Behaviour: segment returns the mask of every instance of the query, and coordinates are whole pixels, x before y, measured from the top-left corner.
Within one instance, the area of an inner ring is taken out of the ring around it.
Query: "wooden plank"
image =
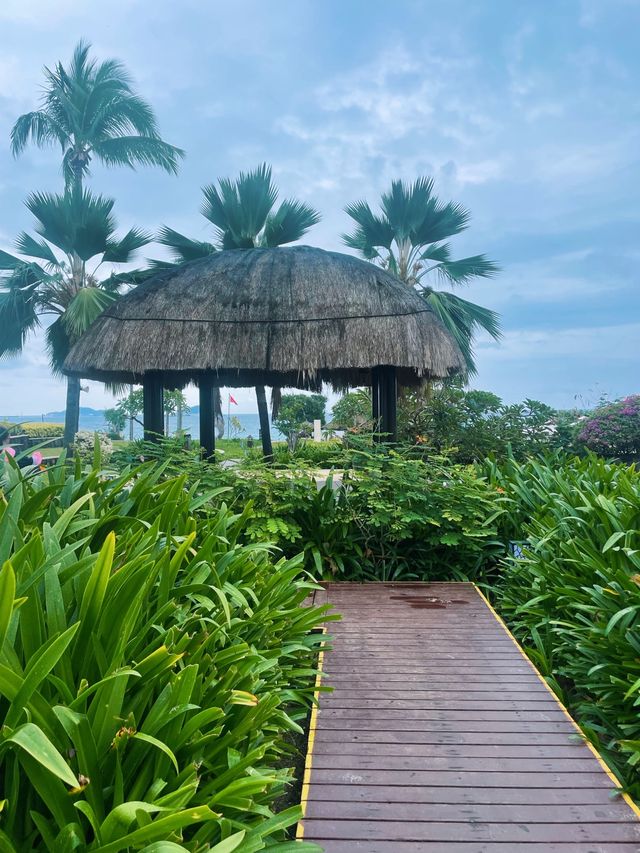
[[[376,690],[374,685],[364,688],[355,688],[349,684],[346,689],[335,691],[324,696],[324,703],[359,702],[375,703],[379,701],[392,702],[395,707],[403,707],[402,702],[425,703],[427,707],[431,707],[433,702],[451,701],[456,703],[461,696],[470,702],[486,702],[488,697],[499,698],[504,702],[531,702],[535,704],[543,703],[555,705],[554,700],[547,694],[542,694],[531,686],[516,690],[488,688],[481,690],[473,688],[466,689],[460,682],[455,689],[428,689],[413,686],[409,689],[397,690],[382,688]],[[348,697],[344,696],[348,689]]]
[[[324,765],[320,762],[340,757],[346,760],[355,757],[365,756],[369,758],[395,758],[404,757],[414,759],[425,758],[452,761],[462,758],[487,759],[547,759],[550,752],[549,747],[553,746],[553,758],[588,760],[584,755],[584,751],[579,744],[567,744],[551,743],[546,739],[542,744],[534,745],[530,741],[526,744],[478,744],[477,734],[472,743],[426,743],[350,742],[342,736],[343,732],[334,733],[334,738],[328,741],[326,737],[317,738],[317,743],[322,743],[322,754],[315,763],[316,768]]]
[[[332,714],[326,710],[317,716],[322,716],[321,724],[324,731],[334,730],[359,733],[366,731],[377,732],[386,732],[391,724],[394,731],[401,735],[412,733],[416,735],[465,732],[472,733],[502,733],[509,734],[520,733],[522,739],[528,739],[529,735],[540,733],[562,733],[568,738],[577,733],[572,729],[568,729],[564,715],[554,720],[528,720],[519,715],[483,715],[484,719],[468,719],[468,714],[457,720],[452,717],[454,711],[441,717],[418,721],[412,720],[392,720],[388,714],[380,718],[368,717],[363,720],[343,711]]]
[[[329,624],[330,644],[326,651],[324,683],[330,690],[322,693],[313,725],[314,758],[308,767],[303,795],[307,809],[298,836],[319,843],[327,853],[419,853],[512,853],[516,848],[524,853],[625,853],[640,850],[640,823],[626,800],[611,797],[612,782],[585,743],[576,736],[578,730],[471,584],[328,584],[325,597],[342,616],[342,622]]]
[[[522,729],[518,728],[514,732],[476,731],[463,732],[458,730],[417,731],[413,730],[403,731],[383,729],[365,731],[344,729],[334,729],[325,726],[315,730],[315,743],[323,745],[323,750],[329,752],[334,743],[346,751],[351,747],[367,749],[375,746],[408,749],[431,746],[435,747],[463,745],[480,749],[501,745],[507,747],[522,747]],[[526,733],[526,747],[566,746],[572,749],[576,746],[562,723],[557,732],[543,731],[530,731]]]
[[[530,789],[552,787],[601,787],[607,790],[611,790],[611,782],[594,761],[593,772],[529,772],[511,771],[486,773],[482,770],[473,771],[437,770],[349,769],[335,769],[313,768],[310,781],[323,784],[348,784],[388,786],[397,785],[440,787],[462,786],[507,787],[526,787]]]
[[[376,802],[400,804],[405,803],[451,804],[558,805],[591,805],[598,808],[606,806],[611,802],[610,791],[607,787],[583,788],[562,788],[550,787],[533,789],[512,787],[481,787],[475,788],[460,786],[412,786],[407,780],[404,784],[393,786],[348,783],[340,784],[315,784],[312,790],[313,795],[309,802],[328,800],[336,802]]]
[[[504,708],[497,702],[495,709],[480,709],[475,702],[468,708],[455,708],[451,707],[441,708],[433,707],[421,709],[397,708],[392,704],[383,708],[354,709],[350,708],[321,708],[318,716],[324,719],[350,719],[360,725],[372,720],[403,721],[407,722],[436,720],[451,721],[514,721],[518,720],[531,722],[566,721],[566,717],[560,708],[550,707],[544,710],[532,709]]]
[[[322,842],[323,853],[441,853],[445,851],[449,853],[514,853],[513,844],[497,842],[449,842],[444,849],[441,843],[390,841],[377,842],[370,839],[365,841],[355,840],[341,840],[329,839]],[[634,843],[607,843],[603,844],[591,842],[585,850],[584,842],[566,843],[547,842],[539,843],[520,842],[517,849],[523,853],[638,853],[638,846]]]
[[[636,822],[594,823],[535,824],[511,823],[477,823],[470,821],[451,823],[440,822],[366,821],[314,820],[305,820],[306,837],[321,841],[327,838],[389,840],[438,842],[445,844],[451,841],[488,841],[517,844],[523,841],[538,843],[549,842],[631,842],[640,843],[640,825]]]
[[[439,757],[431,755],[406,755],[337,753],[327,754],[324,750],[315,757],[314,768],[319,771],[320,769],[354,771],[372,770],[386,773],[390,771],[478,771],[489,775],[495,772],[552,773],[593,773],[594,769],[593,759],[579,744],[576,748],[578,754],[571,757],[556,757],[555,751],[553,757],[473,757],[448,755]]]
[[[417,822],[443,822],[516,823],[525,824],[544,823],[549,824],[573,822],[580,823],[591,823],[595,819],[598,823],[629,822],[628,806],[622,801],[613,801],[594,809],[593,805],[547,804],[513,804],[495,803],[491,804],[443,803],[426,804],[422,803],[373,802],[328,800],[315,800],[309,803],[306,814],[307,819],[338,820],[371,820]]]

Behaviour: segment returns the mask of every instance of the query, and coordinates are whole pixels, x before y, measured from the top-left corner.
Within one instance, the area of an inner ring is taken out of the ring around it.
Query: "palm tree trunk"
[[[268,411],[265,386],[256,386],[256,395],[257,401],[264,461],[268,462],[273,461],[273,450],[272,446]]]
[[[182,400],[180,397],[177,402],[177,410],[176,415],[177,417],[176,430],[179,435],[182,433],[183,425],[183,411]]]
[[[80,395],[80,390],[81,386],[80,379],[76,377],[68,377],[67,384],[64,437],[63,442],[65,448],[71,449],[73,445],[75,436],[78,431],[79,425]]]

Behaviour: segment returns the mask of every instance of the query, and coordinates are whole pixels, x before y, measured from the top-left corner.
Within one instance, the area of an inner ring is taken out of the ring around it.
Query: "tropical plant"
[[[126,424],[126,417],[123,412],[115,407],[104,409],[104,419],[112,434],[116,437],[121,438]]]
[[[59,61],[52,70],[44,67],[45,82],[40,109],[19,116],[11,132],[11,144],[14,155],[20,155],[30,140],[38,146],[60,145],[63,153],[63,172],[67,187],[81,188],[94,157],[107,166],[153,165],[173,173],[177,172],[178,162],[185,153],[161,139],[152,107],[134,91],[129,74],[121,63],[113,59],[98,62],[89,56],[90,44],[82,41],[77,45],[67,69]]]
[[[281,396],[278,408],[278,413],[274,420],[274,424],[281,433],[286,436],[290,451],[294,451],[299,437],[306,429],[310,429],[314,420],[320,420],[324,425],[327,398],[319,394],[286,394]]]
[[[189,413],[190,409],[187,404],[186,398],[183,392],[179,390],[167,390],[165,389],[163,393],[163,409],[165,416],[165,435],[169,435],[169,418],[179,413]]]
[[[493,484],[501,493],[499,500],[503,508],[500,524],[503,540],[526,540],[520,557],[507,559],[495,590],[498,608],[531,658],[575,716],[589,739],[593,741],[636,799],[640,798],[640,632],[640,475],[634,467],[611,464],[592,454],[583,459],[563,460],[557,457],[520,464],[512,461],[484,466]]]
[[[134,434],[134,423],[138,423],[141,427],[143,424],[139,416],[143,413],[144,402],[143,389],[139,388],[134,390],[133,386],[130,386],[129,393],[126,397],[119,399],[116,404],[116,408],[129,422],[129,440],[133,442]]]
[[[511,456],[523,460],[530,456],[557,448],[561,450],[564,433],[557,433],[554,409],[541,402],[527,399],[521,403],[507,405],[493,393],[479,390],[464,390],[459,382],[435,388],[426,396],[418,391],[405,392],[398,407],[399,434],[406,439],[420,444],[428,450],[448,454],[455,462],[468,463],[481,460],[490,455],[500,458]]]
[[[299,240],[320,218],[319,213],[307,204],[295,199],[286,199],[275,209],[278,191],[272,180],[272,168],[265,163],[246,173],[242,172],[236,179],[225,178],[203,188],[204,201],[200,212],[214,227],[215,243],[196,241],[166,226],[160,230],[159,242],[171,250],[173,265],[208,256],[219,249],[235,249],[279,246]],[[271,459],[272,451],[267,404],[264,387],[260,386],[256,388],[264,455]],[[164,268],[170,264],[165,261],[154,261],[155,268]],[[221,413],[221,401],[218,391],[215,411]]]
[[[332,417],[330,427],[334,429],[346,429],[355,430],[360,429],[366,424],[372,422],[372,403],[370,391],[366,389],[358,389],[343,395],[334,405],[332,409]]]
[[[75,455],[83,462],[92,462],[94,458],[95,448],[96,443],[99,443],[100,456],[104,463],[108,462],[112,455],[113,451],[113,447],[110,437],[103,432],[95,432],[87,430],[81,430],[75,434],[73,450]]]
[[[63,153],[62,166],[66,189],[65,210],[51,211],[52,220],[46,225],[50,235],[44,238],[66,251],[56,240],[56,232],[64,233],[63,240],[68,243],[71,229],[80,243],[94,241],[92,257],[105,251],[94,228],[98,224],[92,217],[100,206],[113,203],[86,195],[82,188],[94,157],[107,166],[153,165],[174,173],[184,152],[162,140],[151,106],[134,91],[129,74],[121,63],[113,59],[98,62],[89,56],[90,44],[80,41],[67,68],[58,62],[52,70],[45,67],[45,82],[40,109],[21,115],[10,132],[13,155],[18,156],[32,140],[38,147],[60,145]],[[21,347],[15,345],[16,337],[24,338],[23,330],[32,330],[38,310],[37,299],[26,305],[19,292],[36,284],[42,273],[32,267],[20,270],[9,289],[14,293],[3,300],[5,311],[0,307],[0,318],[10,321],[11,346],[0,344],[0,353],[20,351]],[[47,334],[54,372],[58,371],[69,337],[82,333],[95,316],[98,303],[105,307],[111,297],[115,298],[118,289],[114,282],[109,286],[103,283],[90,294],[83,294],[74,313],[83,314],[83,323],[71,319],[63,324],[53,323],[54,329]],[[78,428],[80,379],[68,379],[65,443],[69,447]],[[78,287],[86,288],[83,256],[79,245],[74,245],[64,278],[74,281],[70,290],[65,286],[62,303],[69,302]],[[20,251],[56,267],[58,262],[40,241],[30,241],[19,247]],[[121,255],[129,254],[149,240],[133,228],[121,243]],[[68,307],[60,303],[54,287],[53,302],[45,313],[64,314]],[[102,228],[105,238],[111,238],[104,227],[111,210],[102,209]],[[104,256],[104,261],[123,262],[118,258]]]
[[[186,476],[166,477],[166,467],[152,462],[109,479],[102,473],[97,445],[95,469],[84,475],[61,462],[45,471],[20,471],[11,459],[0,469],[2,493],[0,503],[0,695],[0,848],[4,851],[142,850],[206,850],[222,853],[293,849],[283,838],[284,830],[301,816],[298,806],[275,813],[274,805],[292,779],[290,734],[299,732],[312,700],[317,652],[323,635],[312,632],[324,618],[320,609],[303,606],[312,585],[301,572],[299,559],[274,561],[267,545],[242,545],[240,539],[251,516],[251,506],[234,515],[224,506],[220,489],[188,484]],[[314,845],[295,843],[295,851],[318,850]]]
[[[21,258],[0,250],[0,270],[5,272],[0,281],[0,356],[19,353],[29,335],[37,329],[45,318],[54,318],[46,327],[46,338],[51,367],[55,374],[59,374],[70,347],[106,307],[116,300],[124,285],[124,277],[110,276],[100,280],[98,271],[102,264],[128,264],[137,250],[149,242],[151,237],[134,226],[121,238],[116,238],[116,224],[113,214],[114,201],[86,190],[73,189],[62,194],[32,193],[25,204],[36,220],[37,238],[23,232],[15,243]],[[70,446],[78,429],[80,398],[80,378],[67,378],[67,399],[65,423],[65,446]]]
[[[453,287],[470,284],[474,279],[492,277],[500,268],[483,254],[452,260],[449,239],[469,227],[470,213],[461,204],[451,202],[444,203],[433,193],[434,183],[432,178],[420,177],[411,186],[399,180],[393,181],[390,190],[381,196],[381,214],[374,213],[366,201],[360,200],[347,206],[346,211],[355,223],[355,231],[342,237],[346,245],[358,251],[367,259],[375,261],[420,293],[456,340],[464,356],[468,375],[476,374],[472,342],[478,330],[483,329],[497,340],[501,335],[498,315],[447,290],[436,290],[431,282],[435,278]]]

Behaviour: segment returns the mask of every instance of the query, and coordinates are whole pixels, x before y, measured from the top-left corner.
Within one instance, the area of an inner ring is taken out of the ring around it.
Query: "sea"
[[[228,423],[225,413],[225,437],[236,437],[245,439],[251,436],[256,440],[259,435],[259,418],[257,413],[233,413],[231,418],[237,418],[241,427],[240,431],[235,430],[233,424]],[[80,412],[79,429],[90,431],[107,431],[108,427],[104,419],[104,411],[82,407]],[[57,411],[33,415],[8,415],[0,414],[0,420],[15,423],[40,421],[60,423],[64,423],[64,412]],[[183,416],[183,430],[195,439],[199,439],[199,417],[198,412]],[[177,421],[175,416],[169,416],[169,431],[171,435],[177,428]],[[134,438],[142,438],[142,427],[134,422]],[[273,439],[283,439],[282,435],[272,424],[271,430]],[[129,436],[128,422],[125,431],[125,438]]]

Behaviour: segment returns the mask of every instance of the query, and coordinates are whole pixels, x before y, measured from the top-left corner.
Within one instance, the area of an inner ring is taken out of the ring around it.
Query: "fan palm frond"
[[[293,199],[287,199],[281,204],[276,212],[268,215],[266,220],[261,242],[265,247],[274,247],[287,244],[300,239],[314,225],[320,221],[320,214],[309,205],[301,201]]]
[[[65,328],[70,338],[74,339],[80,336],[108,306],[117,299],[117,294],[103,288],[92,286],[81,287],[68,305],[62,319]]]
[[[194,240],[166,226],[162,226],[156,239],[161,244],[171,249],[174,262],[181,263],[205,257],[217,251],[213,244],[206,242]]]
[[[109,237],[105,242],[106,249],[104,252],[102,261],[112,263],[129,263],[136,251],[151,242],[153,236],[139,228],[133,227],[121,239],[116,239]]]
[[[30,265],[23,264],[14,268],[9,276],[0,281],[0,357],[14,355],[20,352],[29,334],[37,328],[39,324],[37,309],[37,298],[35,277]]]
[[[47,354],[49,358],[49,362],[53,375],[62,378],[64,375],[62,371],[64,363],[72,344],[71,338],[65,326],[62,315],[46,328],[45,335]]]
[[[481,277],[486,278],[492,277],[500,271],[500,267],[496,264],[488,259],[485,255],[478,255],[453,261],[444,261],[436,267],[439,274],[452,284],[458,285],[470,283],[475,278]]]
[[[474,376],[477,372],[474,356],[473,343],[475,335],[479,329],[484,329],[493,339],[498,340],[502,337],[500,319],[497,313],[464,299],[452,293],[428,289],[422,294],[441,321],[455,339],[463,354],[467,368],[467,376]]]

